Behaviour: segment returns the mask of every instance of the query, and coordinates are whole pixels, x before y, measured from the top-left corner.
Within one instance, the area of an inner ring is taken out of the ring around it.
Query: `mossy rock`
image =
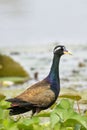
[[[20,77],[29,78],[29,75],[20,64],[15,61],[10,57],[9,56],[0,54],[0,77]]]

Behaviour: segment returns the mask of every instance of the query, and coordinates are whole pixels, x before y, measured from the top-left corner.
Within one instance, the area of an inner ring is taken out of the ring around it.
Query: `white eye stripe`
[[[61,47],[59,47],[55,49],[54,52],[55,52],[61,49]]]

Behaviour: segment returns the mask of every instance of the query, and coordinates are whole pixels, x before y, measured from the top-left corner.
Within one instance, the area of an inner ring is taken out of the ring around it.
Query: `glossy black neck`
[[[59,56],[55,54],[54,53],[53,61],[50,72],[48,76],[48,77],[51,82],[55,82],[60,84],[59,75],[59,66],[60,56]]]

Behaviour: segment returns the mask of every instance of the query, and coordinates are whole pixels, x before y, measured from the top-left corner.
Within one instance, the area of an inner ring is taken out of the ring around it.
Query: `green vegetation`
[[[0,93],[0,101],[4,99],[6,97],[4,95]]]
[[[10,104],[7,102],[3,100],[1,100],[0,105],[0,130],[87,130],[87,116],[83,114],[76,112],[73,107],[74,107],[74,101],[73,101],[69,99],[61,99],[58,105],[57,103],[52,109],[53,110],[47,111],[43,111],[40,113],[36,115],[31,118],[32,117],[25,117],[25,118],[21,116],[21,118],[16,118],[9,116],[9,111],[5,108],[8,108]]]

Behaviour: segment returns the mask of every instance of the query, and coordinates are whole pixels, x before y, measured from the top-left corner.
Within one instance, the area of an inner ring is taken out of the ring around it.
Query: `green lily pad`
[[[81,130],[87,130],[87,117],[83,115],[78,114],[80,113],[74,112],[76,111],[72,108],[75,107],[72,105],[75,105],[71,103],[70,100],[66,99],[62,99],[59,104],[58,104],[54,110],[53,112],[52,110],[51,117],[51,124],[53,128],[56,124],[61,123],[61,125],[65,127],[66,129],[66,127],[70,127],[74,128],[77,130],[79,129],[76,129],[76,128],[80,128],[81,126]],[[56,117],[54,116],[57,115]],[[58,115],[58,119],[57,117]]]
[[[37,117],[49,117],[50,116],[50,112],[42,112],[38,113]]]
[[[0,101],[4,99],[5,97],[6,96],[0,93]]]
[[[87,104],[87,100],[83,99],[78,103],[85,104]]]
[[[71,93],[66,93],[62,94],[58,97],[63,98],[67,98],[72,99],[76,101],[78,101],[82,98],[81,97],[79,94]]]

